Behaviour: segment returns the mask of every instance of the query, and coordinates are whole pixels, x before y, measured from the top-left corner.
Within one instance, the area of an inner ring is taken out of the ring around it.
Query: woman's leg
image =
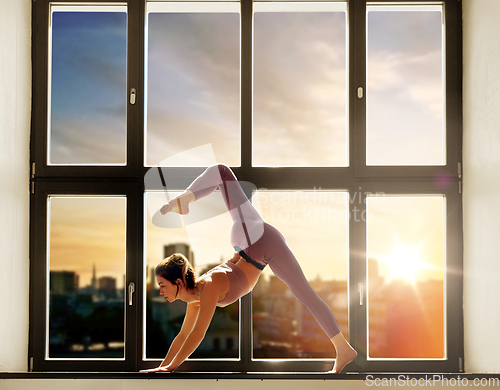
[[[257,211],[250,202],[231,169],[223,164],[217,164],[209,167],[191,183],[184,193],[174,198],[160,210],[163,215],[171,211],[183,214],[189,214],[189,203],[193,202],[210,194],[217,188],[219,188],[223,197],[224,201],[233,221],[233,226],[231,232],[231,243],[235,249],[243,255],[241,251],[245,250],[260,239],[264,231],[264,222]],[[260,262],[258,268],[266,266]]]
[[[187,189],[193,193],[195,200],[202,198],[209,195],[218,187],[219,187],[227,208],[231,215],[233,221],[239,218],[244,221],[246,219],[256,219],[261,220],[260,216],[247,197],[237,179],[231,169],[227,166],[223,164],[217,164],[209,167],[199,176],[195,179]]]
[[[332,312],[328,306],[315,292],[307,280],[298,262],[290,249],[286,245],[280,245],[280,251],[275,254],[269,262],[269,266],[273,272],[290,290],[296,299],[304,305],[310,312],[330,339],[337,335],[340,331],[338,325]]]
[[[274,274],[289,288],[297,300],[303,304],[310,312],[332,342],[336,350],[337,355],[333,372],[338,373],[350,362],[358,355],[345,339],[340,331],[338,325],[332,312],[328,306],[314,291],[307,280],[298,262],[290,249],[280,234],[280,237],[274,237],[275,244],[269,265]]]
[[[251,203],[244,192],[241,186],[231,169],[227,166],[223,164],[216,164],[209,167],[189,185],[186,191],[172,199],[169,203],[162,208],[162,214],[172,211],[182,214],[188,214],[189,210],[189,203],[209,195],[219,187],[227,208],[230,213],[233,220],[248,218],[261,220],[260,216]]]

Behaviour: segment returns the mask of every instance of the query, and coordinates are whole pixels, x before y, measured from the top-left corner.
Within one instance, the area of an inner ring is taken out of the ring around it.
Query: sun
[[[409,282],[414,283],[419,273],[422,269],[426,268],[426,264],[422,260],[419,253],[419,248],[410,248],[404,247],[398,244],[394,252],[390,255],[383,258],[383,261],[389,266],[389,275],[388,280],[391,281],[395,279],[401,279]]]

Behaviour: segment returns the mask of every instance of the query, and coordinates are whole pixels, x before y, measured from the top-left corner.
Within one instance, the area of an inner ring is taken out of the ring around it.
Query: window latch
[[[364,92],[363,87],[358,87],[357,92],[357,97],[360,99],[362,99],[364,95]]]
[[[131,88],[130,95],[130,104],[134,105],[136,102],[136,90],[135,88]]]
[[[130,282],[128,286],[129,304],[131,307],[133,304],[133,294],[135,291],[135,284],[132,282]]]

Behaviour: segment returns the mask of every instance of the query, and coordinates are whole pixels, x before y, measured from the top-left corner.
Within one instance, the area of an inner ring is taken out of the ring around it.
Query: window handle
[[[362,99],[364,95],[364,92],[363,87],[358,87],[357,91],[357,95],[358,99]]]
[[[135,88],[131,88],[130,93],[130,104],[133,105],[136,103],[136,90]]]
[[[130,282],[128,286],[129,304],[131,307],[133,304],[133,294],[135,291],[135,284],[132,282]]]
[[[358,285],[359,299],[360,297],[359,305],[362,306],[363,306],[364,292],[364,286],[362,282],[359,282]]]

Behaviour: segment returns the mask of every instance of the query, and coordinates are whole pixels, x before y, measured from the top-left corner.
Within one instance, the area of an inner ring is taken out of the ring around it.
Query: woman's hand
[[[168,366],[160,366],[152,369],[144,370],[139,371],[142,373],[146,373],[165,372],[172,372],[174,371],[172,367]]]

